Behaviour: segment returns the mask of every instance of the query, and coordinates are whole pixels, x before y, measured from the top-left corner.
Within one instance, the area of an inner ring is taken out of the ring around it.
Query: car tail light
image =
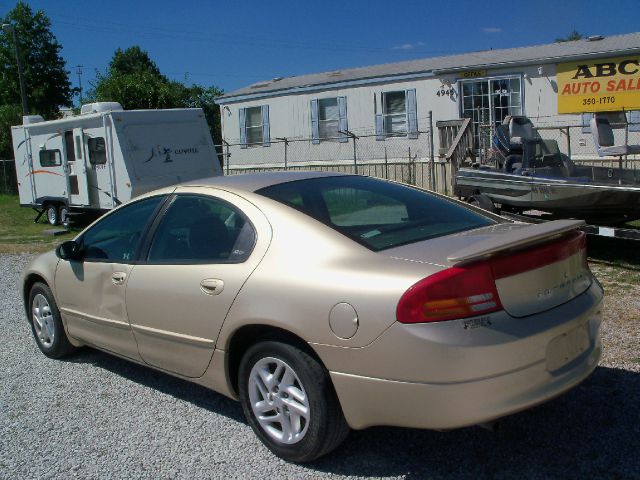
[[[396,312],[398,321],[402,323],[416,323],[433,322],[470,317],[498,311],[503,309],[495,284],[496,280],[532,270],[562,260],[580,252],[586,268],[586,235],[582,232],[575,232],[560,240],[530,249],[496,257],[459,267],[454,266],[423,279],[412,286],[402,296],[398,304]]]

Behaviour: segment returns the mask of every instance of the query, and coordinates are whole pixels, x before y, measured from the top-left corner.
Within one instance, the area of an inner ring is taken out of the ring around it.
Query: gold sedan
[[[585,239],[578,221],[558,221],[535,225],[515,223],[457,201],[405,185],[361,176],[309,172],[243,175],[200,180],[146,194],[106,214],[72,240],[35,259],[22,274],[22,293],[36,342],[44,354],[55,359],[87,345],[194,382],[241,401],[245,415],[260,440],[277,455],[294,462],[311,461],[339,446],[350,430],[379,425],[448,429],[488,422],[545,401],[574,387],[594,370],[601,355],[600,328],[603,291],[586,264]]]

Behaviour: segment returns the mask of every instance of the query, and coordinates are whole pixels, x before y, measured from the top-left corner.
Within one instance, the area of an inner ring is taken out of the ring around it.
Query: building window
[[[485,149],[490,147],[491,133],[495,127],[501,123],[507,115],[523,115],[521,78],[517,76],[479,80],[461,81],[461,112],[463,118],[471,118],[474,124],[475,144],[475,149]]]
[[[335,97],[311,100],[312,143],[317,144],[321,141],[332,140],[337,140],[341,142],[348,142],[347,129],[348,129],[347,120],[346,97],[341,96]]]
[[[239,109],[240,129],[240,139],[241,147],[254,146],[260,145],[265,146],[270,146],[269,110],[267,105],[255,107],[243,108]]]
[[[54,167],[62,165],[61,159],[61,155],[60,150],[40,150],[39,155],[39,159],[41,167]]]
[[[396,91],[394,92],[386,92],[382,94],[383,119],[384,129],[385,136],[403,136],[407,134],[407,120],[406,91]]]
[[[338,102],[337,98],[327,98],[318,100],[319,126],[319,135],[320,139],[329,139],[338,137],[339,125],[339,119]]]
[[[385,92],[381,94],[382,114],[376,114],[375,121],[376,136],[377,140],[383,140],[388,137],[405,136],[411,139],[418,138],[417,106],[416,93],[416,89],[408,89],[410,90]],[[377,106],[374,93],[374,105],[377,110]]]
[[[262,112],[261,107],[246,108],[246,121],[247,143],[250,145],[262,144],[263,140],[263,133],[262,129],[263,125],[262,118]]]
[[[106,153],[106,148],[105,141],[103,137],[97,137],[93,138],[89,138],[87,143],[89,160],[92,165],[97,165],[106,164],[107,160]]]

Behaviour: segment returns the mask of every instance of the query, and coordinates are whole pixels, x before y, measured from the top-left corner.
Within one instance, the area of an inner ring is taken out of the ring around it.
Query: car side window
[[[180,195],[175,197],[159,224],[151,244],[147,259],[151,263],[241,263],[249,257],[255,243],[256,235],[252,225],[240,211],[226,202],[215,198],[197,195]]]
[[[120,263],[126,263],[133,260],[145,228],[155,210],[166,196],[155,196],[130,204],[107,216],[85,232],[81,240],[81,246],[84,260]]]

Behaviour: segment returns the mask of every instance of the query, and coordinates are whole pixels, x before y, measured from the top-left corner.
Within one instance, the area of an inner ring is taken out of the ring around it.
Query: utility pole
[[[82,107],[83,98],[82,97],[82,90],[83,92],[82,85],[82,81],[81,79],[82,75],[82,71],[83,65],[76,65],[76,72],[78,76],[79,90],[79,106]]]
[[[17,34],[15,28],[12,24],[2,24],[2,29],[5,33],[14,35],[13,36],[15,53],[20,87],[21,97],[22,104],[23,116],[28,116],[28,108],[26,90],[26,86],[24,78],[23,69],[21,58],[19,51],[18,39]]]

